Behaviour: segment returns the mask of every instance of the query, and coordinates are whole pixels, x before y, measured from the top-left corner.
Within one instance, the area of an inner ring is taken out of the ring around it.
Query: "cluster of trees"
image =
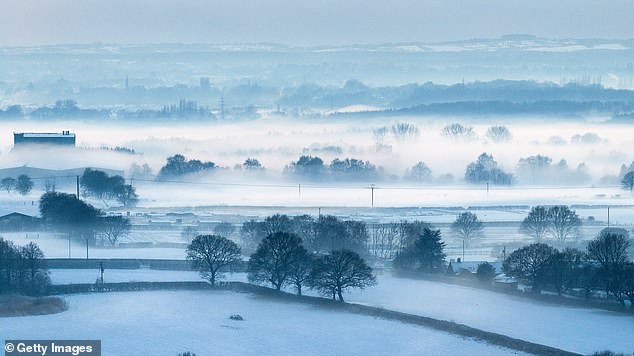
[[[84,196],[93,196],[101,199],[104,198],[115,199],[126,207],[134,207],[138,202],[138,196],[134,187],[130,184],[126,184],[124,178],[118,175],[110,176],[103,171],[86,168],[83,173],[80,179],[80,184],[83,190]]]
[[[482,153],[475,162],[469,164],[466,169],[464,178],[467,183],[478,184],[490,183],[496,185],[509,185],[513,184],[515,179],[513,175],[505,172],[499,167],[497,162],[494,160],[492,155],[486,153]]]
[[[518,180],[522,183],[535,184],[546,184],[564,181],[571,183],[579,183],[591,181],[591,175],[589,174],[587,166],[583,163],[579,164],[576,169],[570,169],[565,159],[561,159],[557,164],[552,164],[552,160],[549,156],[535,155],[520,159],[517,165],[516,172],[518,176]]]
[[[503,269],[505,273],[531,285],[533,291],[538,292],[549,287],[555,289],[559,295],[574,290],[582,290],[587,299],[595,292],[601,290],[622,304],[627,300],[634,303],[634,264],[627,253],[630,245],[629,235],[625,229],[607,228],[600,232],[596,238],[589,243],[585,251],[573,248],[567,248],[560,251],[544,243],[535,243],[516,250],[503,262]]]
[[[298,295],[302,295],[302,289],[308,287],[316,290],[324,295],[336,297],[343,303],[343,292],[350,288],[363,288],[376,284],[376,279],[371,269],[357,252],[344,249],[333,250],[326,254],[311,253],[304,247],[302,239],[294,233],[282,232],[273,232],[262,239],[256,250],[250,257],[247,267],[249,281],[256,283],[270,284],[278,291],[284,286],[291,286],[295,288]],[[241,249],[233,241],[218,235],[198,235],[187,248],[187,257],[204,278],[214,286],[223,268],[229,268],[241,261]]]
[[[362,180],[363,181],[372,181],[380,178],[382,173],[382,169],[377,167],[368,161],[351,158],[340,159],[336,157],[327,167],[321,158],[303,155],[296,161],[292,162],[284,168],[284,174],[288,177],[313,181],[329,181],[336,182]]]
[[[424,228],[412,242],[404,247],[397,255],[394,261],[394,268],[401,271],[416,271],[428,273],[441,273],[445,271],[446,255],[444,252],[445,244],[442,239],[440,230],[428,228]]]
[[[358,221],[345,221],[331,215],[322,215],[315,219],[308,215],[291,216],[276,214],[266,218],[262,221],[252,220],[244,222],[240,230],[240,235],[244,248],[251,251],[257,247],[262,239],[271,234],[279,232],[290,233],[301,236],[306,247],[311,251],[324,252],[339,249],[348,249],[359,253],[363,255],[367,253],[368,230],[365,223]]]
[[[39,202],[39,207],[40,213],[45,223],[52,229],[66,233],[72,238],[79,241],[94,245],[97,236],[101,236],[114,247],[119,239],[129,233],[130,227],[130,223],[128,218],[121,216],[106,216],[102,211],[70,194],[55,192],[49,192],[42,195]]]
[[[11,242],[0,238],[0,294],[5,293],[15,292],[28,295],[39,296],[45,294],[50,282],[49,273],[43,260],[44,256],[37,244],[31,242],[24,246],[16,246]]]
[[[581,220],[575,211],[566,206],[553,206],[549,207],[541,206],[534,206],[527,216],[522,222],[520,226],[520,232],[537,240],[541,241],[549,236],[561,242],[564,242],[569,239],[578,239],[580,236],[580,229],[582,224]]]
[[[159,170],[157,178],[159,180],[165,180],[167,179],[181,177],[185,175],[212,171],[217,168],[216,164],[210,161],[204,162],[195,159],[187,160],[186,157],[180,154],[177,154],[167,158],[166,164]]]
[[[14,190],[18,192],[19,194],[24,195],[28,194],[32,189],[34,185],[33,181],[27,175],[21,174],[23,175],[19,175],[17,179],[10,177],[6,177],[0,180],[0,188],[8,193]]]

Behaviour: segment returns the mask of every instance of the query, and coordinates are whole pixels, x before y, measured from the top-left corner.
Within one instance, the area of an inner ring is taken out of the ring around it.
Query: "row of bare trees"
[[[531,286],[533,291],[538,292],[545,288],[553,288],[559,295],[575,290],[581,290],[587,299],[597,291],[603,290],[606,296],[612,296],[616,301],[623,303],[629,299],[630,303],[634,302],[634,264],[631,260],[628,251],[631,246],[629,235],[626,230],[617,228],[606,228],[600,232],[596,238],[589,242],[585,251],[574,248],[567,248],[559,250],[543,243],[534,243],[521,248],[513,252],[503,263],[504,272],[508,275],[515,277]]]
[[[343,302],[343,292],[350,288],[364,288],[375,284],[376,280],[371,269],[357,252],[344,249],[333,250],[328,253],[311,253],[304,247],[302,239],[296,234],[284,232],[273,232],[262,239],[255,252],[251,255],[247,265],[248,277],[250,282],[261,284],[270,284],[278,291],[287,285],[295,288],[298,295],[302,295],[302,289],[307,286],[323,295],[336,297]],[[214,285],[224,270],[229,269],[241,262],[241,250],[235,242],[218,235],[198,235],[187,248],[187,257],[204,278]]]

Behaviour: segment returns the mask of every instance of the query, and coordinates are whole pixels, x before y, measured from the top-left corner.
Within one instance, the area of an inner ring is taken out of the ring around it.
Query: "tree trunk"
[[[342,297],[342,292],[341,288],[338,288],[337,291],[338,297],[340,302],[344,302],[343,295]]]
[[[297,294],[298,296],[302,296],[301,284],[297,283],[299,284],[296,284],[297,290]]]
[[[210,277],[210,282],[212,287],[215,287],[215,284],[216,274],[214,270],[211,270]]]

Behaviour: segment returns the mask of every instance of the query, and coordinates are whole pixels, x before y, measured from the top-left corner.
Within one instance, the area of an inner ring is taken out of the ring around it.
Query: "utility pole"
[[[104,280],[104,269],[103,262],[100,262],[100,275],[101,285],[103,288]]]
[[[610,227],[610,208],[608,205],[607,210],[607,227]]]
[[[79,201],[80,198],[79,192],[80,188],[80,177],[78,174],[76,177],[76,196]]]
[[[487,180],[486,187],[487,197],[489,194],[489,183]]]
[[[68,232],[68,257],[70,260],[71,256],[71,234],[72,233]]]
[[[375,184],[371,184],[370,186],[371,192],[371,207],[374,208],[374,194]]]
[[[319,207],[318,210],[318,218],[322,217],[321,216],[321,207]]]
[[[89,243],[88,238],[84,239],[86,240],[86,258],[88,261],[89,257]]]
[[[463,239],[462,244],[462,262],[465,262],[465,242]]]
[[[298,198],[301,199],[301,184],[298,184]]]

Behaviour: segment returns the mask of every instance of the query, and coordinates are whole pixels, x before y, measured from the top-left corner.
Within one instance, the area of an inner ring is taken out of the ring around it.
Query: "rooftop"
[[[68,131],[63,131],[65,132],[57,133],[37,133],[33,132],[15,133],[15,134],[19,135],[23,135],[23,137],[28,138],[44,138],[65,137],[75,137],[75,134]]]

